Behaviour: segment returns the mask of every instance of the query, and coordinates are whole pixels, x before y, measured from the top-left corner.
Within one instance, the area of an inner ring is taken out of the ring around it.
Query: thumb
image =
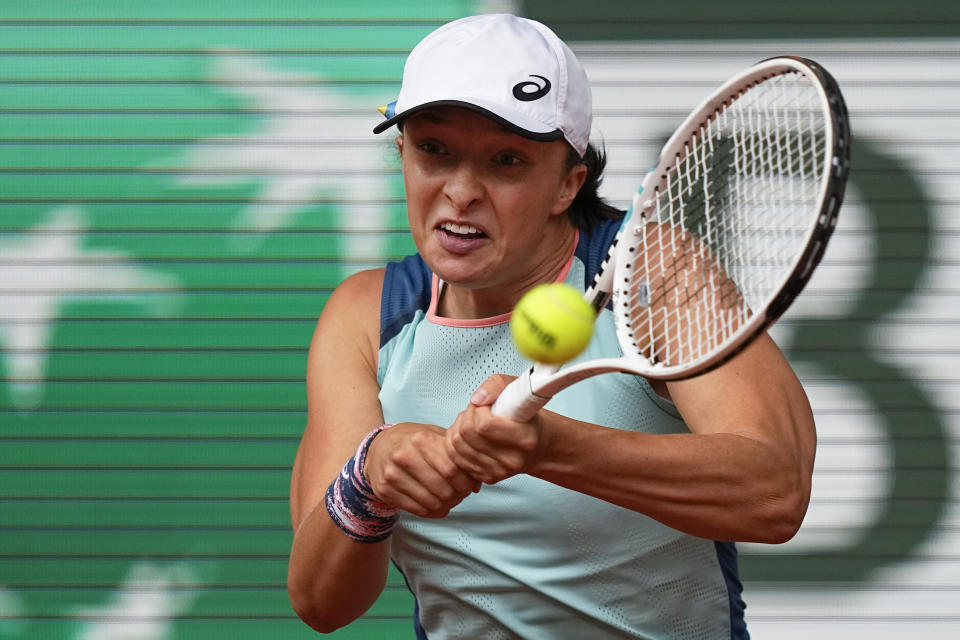
[[[470,399],[470,403],[476,406],[481,406],[492,405],[503,390],[515,377],[501,374],[495,374],[482,383],[474,392]]]

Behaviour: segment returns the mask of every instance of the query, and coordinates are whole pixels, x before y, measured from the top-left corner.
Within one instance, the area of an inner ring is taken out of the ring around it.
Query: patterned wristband
[[[370,444],[379,433],[394,425],[386,424],[372,430],[360,444],[355,454],[344,466],[341,471],[328,488],[325,498],[326,508],[331,518],[350,538],[359,542],[370,543],[380,542],[390,536],[398,521],[398,509],[389,506],[377,498],[363,472],[363,467]]]

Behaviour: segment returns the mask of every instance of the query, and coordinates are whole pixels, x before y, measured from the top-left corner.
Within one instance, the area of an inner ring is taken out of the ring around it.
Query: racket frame
[[[743,326],[726,339],[722,345],[703,358],[676,367],[656,364],[625,348],[621,357],[596,359],[565,366],[535,364],[504,390],[493,408],[493,413],[527,421],[557,392],[583,379],[604,373],[622,372],[665,381],[686,379],[711,371],[734,357],[781,316],[803,289],[820,261],[835,227],[849,171],[850,137],[848,113],[840,89],[833,77],[815,61],[795,56],[781,56],[763,60],[732,77],[700,103],[670,137],[661,151],[656,165],[646,176],[631,203],[621,226],[599,270],[584,297],[600,314],[612,300],[616,306],[615,284],[631,242],[623,242],[624,233],[639,233],[649,217],[654,201],[643,196],[663,187],[674,164],[688,142],[699,135],[701,128],[735,100],[738,94],[773,76],[797,71],[814,78],[823,111],[830,114],[823,160],[830,169],[823,174],[819,191],[821,208],[816,217],[811,216],[805,248],[796,258],[777,294]],[[630,342],[619,322],[615,320],[619,342]]]

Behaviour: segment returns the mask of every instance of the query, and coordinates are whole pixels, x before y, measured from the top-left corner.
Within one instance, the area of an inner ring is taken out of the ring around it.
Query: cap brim
[[[439,100],[422,104],[408,109],[378,124],[373,130],[373,134],[379,134],[394,125],[399,125],[408,117],[416,113],[430,108],[441,107],[459,107],[468,109],[481,114],[496,122],[505,128],[523,137],[539,141],[551,141],[564,138],[563,132],[558,129],[550,131],[536,131],[523,127],[496,113],[479,105],[464,101],[454,100]]]

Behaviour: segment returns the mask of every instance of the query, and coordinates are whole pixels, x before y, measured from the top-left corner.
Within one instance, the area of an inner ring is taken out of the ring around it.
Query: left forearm
[[[809,497],[809,484],[798,461],[791,459],[790,451],[743,435],[728,433],[655,435],[617,430],[586,424],[543,411],[544,426],[551,432],[549,445],[528,472],[540,478],[650,516],[676,529],[704,538],[743,541],[782,542],[793,536],[802,520]]]

